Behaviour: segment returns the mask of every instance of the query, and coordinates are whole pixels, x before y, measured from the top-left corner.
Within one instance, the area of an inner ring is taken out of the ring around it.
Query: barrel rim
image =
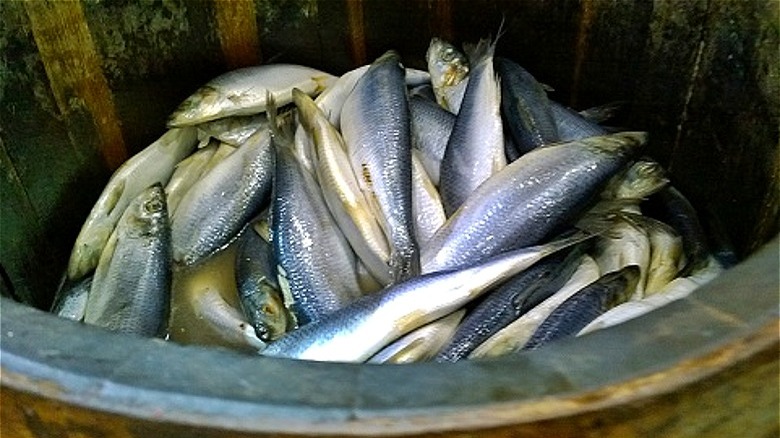
[[[406,433],[485,428],[524,423],[575,414],[666,394],[718,373],[747,358],[778,347],[778,236],[744,261],[684,299],[618,327],[610,328],[515,357],[462,362],[451,364],[371,365],[321,363],[249,356],[227,350],[179,345],[114,333],[76,323],[3,299],[0,351],[0,386],[72,405],[142,419],[218,429],[254,432],[360,434],[371,433]],[[750,279],[750,291],[743,286],[746,278]]]

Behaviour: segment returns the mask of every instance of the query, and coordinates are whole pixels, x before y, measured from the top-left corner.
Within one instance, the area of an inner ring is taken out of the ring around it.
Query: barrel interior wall
[[[298,62],[338,73],[368,62],[390,48],[398,50],[407,65],[424,69],[424,54],[431,36],[440,35],[460,44],[496,34],[504,21],[496,53],[516,60],[552,89],[551,97],[578,109],[617,100],[628,102],[624,114],[612,123],[652,133],[647,153],[671,168],[672,181],[709,217],[717,217],[725,237],[743,257],[778,233],[778,174],[778,117],[780,113],[777,2],[707,1],[680,2],[663,0],[652,2],[585,0],[552,1],[424,0],[389,2],[374,0],[249,0],[192,2],[174,0],[157,3],[89,1],[73,2],[5,2],[0,40],[3,46],[0,148],[3,170],[0,261],[17,298],[41,308],[49,303],[80,225],[109,175],[121,160],[143,148],[163,132],[165,117],[195,88],[223,71],[261,62]],[[66,39],[58,39],[57,27],[67,27]]]

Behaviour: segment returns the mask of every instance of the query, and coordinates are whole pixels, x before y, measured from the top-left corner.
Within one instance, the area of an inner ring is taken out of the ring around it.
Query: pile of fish
[[[175,341],[225,345],[269,356],[340,362],[380,362],[445,361],[511,354],[620,323],[681,298],[726,268],[712,254],[694,208],[668,181],[660,164],[640,154],[648,134],[601,127],[621,105],[607,105],[579,113],[548,98],[548,89],[517,63],[494,55],[496,42],[486,39],[461,50],[435,37],[427,52],[428,72],[404,67],[398,53],[390,50],[370,64],[338,76],[300,65],[272,64],[233,70],[206,83],[176,109],[163,136],[123,164],[109,180],[75,242],[64,281],[51,310],[59,315],[119,332],[164,337]]]

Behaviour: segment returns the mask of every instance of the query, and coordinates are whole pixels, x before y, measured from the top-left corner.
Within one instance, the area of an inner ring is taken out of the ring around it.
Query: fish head
[[[172,113],[167,123],[167,127],[182,127],[213,120],[219,117],[220,111],[224,110],[226,98],[220,91],[207,85],[200,88],[193,94],[183,101]]]
[[[259,301],[254,308],[251,315],[247,315],[255,329],[256,334],[258,338],[264,341],[272,341],[279,338],[291,328],[289,313],[282,301],[279,297],[279,293],[269,285],[260,285],[261,292],[258,296]]]
[[[635,155],[637,151],[647,143],[648,137],[648,133],[639,131],[627,131],[617,133],[585,138],[578,141],[583,148],[587,149],[593,153],[604,156],[619,157],[630,157]]]
[[[162,236],[168,228],[168,216],[167,207],[164,189],[160,183],[155,183],[140,194],[128,208],[123,219],[128,225],[127,232],[134,236],[145,237],[155,237]]]
[[[467,57],[453,45],[441,39],[434,37],[431,41],[426,56],[427,62],[432,84],[434,88],[449,87],[456,85],[466,78],[469,72],[469,63]]]
[[[669,181],[662,166],[656,161],[648,159],[640,159],[630,167],[625,177],[625,185],[621,187],[617,194],[617,198],[631,198],[638,199],[645,198],[650,195],[657,192],[669,183]]]
[[[635,291],[640,279],[640,267],[633,264],[625,267],[613,274],[622,277],[622,279],[617,286],[618,290],[616,294],[612,294],[610,303],[608,303],[608,309],[627,301],[631,298]]]

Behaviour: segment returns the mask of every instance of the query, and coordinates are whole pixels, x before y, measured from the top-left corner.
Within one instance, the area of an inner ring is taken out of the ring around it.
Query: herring
[[[431,239],[422,257],[423,273],[465,266],[506,250],[540,243],[550,232],[565,225],[582,212],[608,179],[624,166],[640,146],[646,142],[647,134],[640,132],[625,132],[542,147],[526,154],[483,183],[447,221]]]
[[[468,81],[469,69],[469,61],[467,57],[450,43],[434,36],[430,42],[426,55],[427,64],[433,89],[439,105],[454,114],[458,114]]]
[[[361,188],[369,199],[390,243],[390,259],[389,263],[394,282],[419,274],[419,249],[414,233],[411,187],[411,139],[409,113],[403,69],[398,52],[388,51],[373,62],[370,68],[359,80],[344,104],[341,121],[341,129],[351,162]]]
[[[268,103],[267,96],[271,95],[279,107],[292,101],[292,89],[297,88],[311,95],[319,94],[336,80],[335,76],[310,67],[290,64],[269,64],[237,69],[218,76],[201,87],[179,105],[168,120],[168,127],[180,127],[198,124],[230,116],[251,115],[265,112]]]
[[[588,233],[580,233],[570,237],[542,245],[520,249],[499,255],[465,269],[438,272],[411,278],[380,291],[363,297],[317,322],[309,324],[289,333],[270,345],[260,353],[267,356],[338,362],[363,362],[372,356],[391,341],[427,323],[440,318],[458,309],[508,277],[517,274],[548,255],[593,237]]]
[[[493,67],[493,57],[496,41],[482,39],[469,56],[471,64],[471,70],[461,109],[458,113],[441,162],[439,188],[446,215],[451,216],[456,209],[462,205],[472,192],[486,180],[506,166],[505,144],[501,116],[501,88]]]
[[[495,67],[501,82],[501,105],[505,123],[517,149],[521,155],[531,150],[544,145],[558,142],[559,138],[555,122],[546,92],[543,88],[529,72],[516,63],[505,58],[498,57],[495,61]]]
[[[68,263],[67,276],[70,281],[76,281],[94,271],[106,243],[115,226],[131,201],[147,188],[155,183],[166,184],[174,171],[175,166],[195,149],[197,137],[195,128],[169,130],[149,146],[129,159],[118,168],[109,180],[89,214],[76,239]]]
[[[239,238],[236,257],[235,276],[240,306],[247,320],[253,327],[258,338],[264,341],[271,341],[277,339],[287,331],[290,326],[287,310],[284,306],[282,297],[276,274],[276,263],[271,244],[256,232],[253,220],[244,230]]]
[[[289,309],[293,317],[293,326],[305,327],[348,305],[360,295],[355,263],[355,255],[330,213],[320,190],[312,175],[298,161],[288,141],[275,134],[274,141],[277,156],[272,205],[272,241],[277,265],[277,277],[283,293],[285,307]]]
[[[171,260],[169,223],[163,188],[159,182],[142,191],[127,207],[105,246],[93,278],[84,315],[84,322],[114,331],[149,336],[160,336],[166,331],[171,287]]]
[[[542,322],[562,303],[574,294],[599,278],[600,274],[598,266],[593,258],[588,255],[583,255],[580,260],[578,267],[567,282],[556,292],[545,300],[477,346],[468,356],[469,359],[484,357],[494,357],[504,355],[520,349],[524,346]]]
[[[388,345],[369,359],[366,363],[408,363],[425,361],[433,358],[442,347],[452,336],[465,314],[465,309],[461,309],[428,324],[416,329]]]
[[[392,279],[389,265],[390,251],[387,239],[369,204],[359,186],[358,180],[352,168],[343,139],[335,127],[329,121],[321,109],[305,94],[297,90],[292,91],[301,124],[312,139],[316,157],[315,172],[325,201],[336,222],[353,249],[370,273],[383,285],[389,284]]]
[[[273,176],[274,154],[271,145],[270,132],[266,129],[254,133],[245,143],[216,165],[188,190],[182,199],[171,221],[172,243],[174,261],[182,265],[191,265],[197,263],[227,244],[253,216],[257,214],[268,200]]]
[[[639,271],[635,265],[629,265],[617,271],[606,274],[570,297],[554,310],[537,329],[523,348],[523,350],[537,349],[549,343],[559,339],[576,335],[583,327],[608,310],[628,300],[638,279]]]

